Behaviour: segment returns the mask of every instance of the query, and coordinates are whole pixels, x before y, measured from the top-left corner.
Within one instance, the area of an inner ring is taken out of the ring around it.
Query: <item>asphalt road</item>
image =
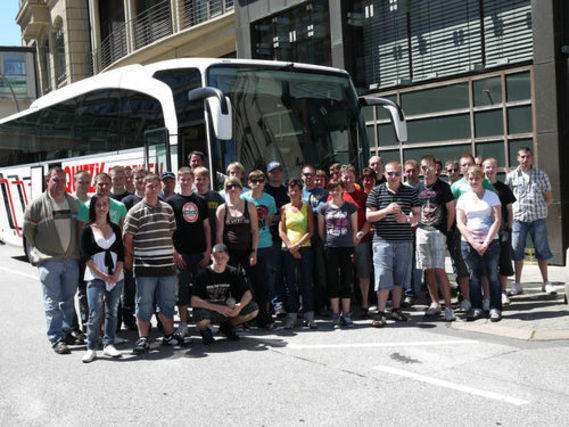
[[[568,341],[525,341],[452,328],[444,322],[426,322],[420,312],[413,313],[412,321],[378,330],[370,327],[368,322],[357,322],[353,330],[333,330],[321,319],[319,331],[302,330],[265,332],[254,329],[244,332],[240,341],[231,342],[219,337],[214,345],[204,346],[193,328],[190,346],[178,349],[166,348],[154,340],[151,353],[141,357],[130,355],[136,337],[131,331],[120,334],[129,341],[116,347],[124,351],[123,359],[113,360],[102,357],[87,365],[80,362],[85,347],[74,347],[71,355],[56,355],[46,339],[40,287],[35,268],[18,258],[20,249],[0,245],[0,305],[3,344],[0,348],[2,391],[0,395],[0,426],[147,425],[245,425],[252,426],[305,425],[374,425],[409,426],[431,424],[446,426],[531,426],[568,425],[569,372]]]

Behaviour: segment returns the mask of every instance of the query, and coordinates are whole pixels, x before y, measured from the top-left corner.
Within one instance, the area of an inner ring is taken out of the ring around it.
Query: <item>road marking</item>
[[[0,270],[1,270],[14,274],[37,280],[39,280],[39,278],[37,276],[28,274],[27,273],[23,273],[19,271],[3,267],[0,266]]]
[[[401,376],[430,384],[455,390],[507,403],[519,406],[530,403],[528,401],[496,393],[449,382],[441,379],[433,378],[391,367],[380,365],[372,368],[390,374]]]
[[[451,345],[474,344],[478,344],[479,342],[475,340],[447,340],[445,341],[426,341],[404,342],[393,342],[371,343],[332,344],[297,344],[291,343],[287,345],[287,348],[294,349],[321,349],[344,348],[367,348],[390,347],[409,347]]]

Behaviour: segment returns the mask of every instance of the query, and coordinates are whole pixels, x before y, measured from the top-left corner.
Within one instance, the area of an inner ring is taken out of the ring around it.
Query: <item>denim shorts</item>
[[[528,222],[514,221],[512,232],[512,243],[513,255],[512,257],[514,261],[523,261],[524,257],[524,251],[528,232],[532,239],[536,253],[536,258],[539,260],[547,260],[553,257],[549,247],[547,233],[546,223],[545,219],[540,219],[532,222]]]
[[[193,308],[192,313],[193,319],[195,323],[200,322],[204,320],[208,320],[212,323],[220,323],[231,319],[216,311],[211,310],[203,308]],[[240,316],[244,316],[254,312],[258,310],[258,305],[254,301],[250,301],[240,312]]]
[[[397,241],[393,240],[387,241],[373,241],[373,255],[375,274],[375,291],[386,290],[392,290],[396,286],[401,286],[407,289],[410,285],[413,249],[413,241],[409,240],[405,240]]]
[[[154,312],[154,308],[153,301],[156,294],[158,308],[161,314],[167,318],[172,319],[174,314],[176,299],[176,275],[171,276],[151,277],[135,277],[136,287],[136,295],[135,299],[136,309],[136,317],[145,322],[149,322]]]
[[[416,267],[423,270],[432,269],[445,269],[446,242],[446,237],[440,230],[425,230],[421,228],[417,228],[416,235]]]

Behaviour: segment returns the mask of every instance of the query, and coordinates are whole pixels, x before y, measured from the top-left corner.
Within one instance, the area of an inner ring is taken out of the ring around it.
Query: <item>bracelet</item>
[[[359,231],[356,235],[356,236],[358,239],[362,239],[364,237],[364,233],[361,231]]]

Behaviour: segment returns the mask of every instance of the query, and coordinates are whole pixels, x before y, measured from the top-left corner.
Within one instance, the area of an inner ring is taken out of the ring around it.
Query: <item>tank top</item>
[[[299,212],[292,212],[290,203],[284,206],[286,219],[285,223],[286,227],[286,233],[289,240],[293,245],[300,241],[303,236],[308,232],[308,212],[306,203],[302,203],[302,206]],[[307,247],[311,246],[310,239],[309,239],[300,247]]]
[[[249,202],[245,201],[244,204],[244,211],[242,216],[238,217],[233,217],[229,215],[229,209],[226,203],[225,207],[223,241],[231,251],[250,251],[252,248],[252,244],[251,221],[250,221],[248,208]]]

